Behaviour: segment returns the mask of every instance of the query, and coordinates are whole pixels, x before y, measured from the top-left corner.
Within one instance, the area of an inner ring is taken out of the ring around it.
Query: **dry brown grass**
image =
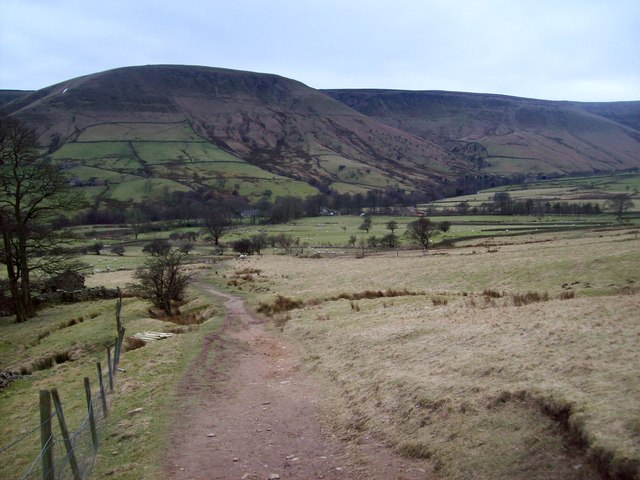
[[[636,372],[640,361],[640,298],[632,289],[640,283],[640,242],[597,234],[555,239],[533,247],[527,244],[502,245],[498,253],[473,252],[473,247],[449,251],[448,257],[405,253],[405,257],[388,256],[310,260],[266,256],[251,259],[250,268],[259,268],[273,292],[284,292],[305,303],[289,311],[281,327],[305,346],[309,367],[331,382],[335,396],[338,427],[346,437],[358,438],[364,432],[375,435],[407,456],[430,458],[444,478],[466,479],[495,478],[598,478],[597,468],[614,478],[635,478],[640,456],[640,381]],[[391,302],[382,295],[357,295],[363,292],[383,292],[387,289],[425,294],[396,296]],[[266,300],[258,295],[253,302]]]
[[[571,302],[551,301],[518,307],[472,308],[459,304],[435,307],[423,299],[406,299],[382,310],[380,301],[361,302],[359,315],[354,315],[348,302],[295,312],[285,331],[304,341],[310,357],[317,358],[314,368],[333,380],[341,392],[343,429],[374,431],[405,454],[429,453],[450,478],[469,478],[469,471],[485,472],[474,478],[513,478],[524,465],[535,471],[542,461],[551,469],[526,478],[588,478],[583,468],[576,477],[572,467],[584,461],[559,454],[564,450],[563,436],[572,431],[573,439],[586,439],[595,463],[612,468],[638,456],[637,413],[640,384],[635,378],[640,341],[635,312],[640,311],[639,296],[582,298]],[[556,421],[557,404],[569,409],[566,432]],[[610,463],[601,447],[613,455]],[[321,314],[327,321],[317,322]],[[527,392],[519,397],[513,392]]]

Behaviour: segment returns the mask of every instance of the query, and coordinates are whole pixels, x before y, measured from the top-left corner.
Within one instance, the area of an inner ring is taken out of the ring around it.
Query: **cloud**
[[[318,88],[374,87],[479,91],[554,99],[603,100],[640,99],[640,2],[588,0],[540,1],[508,0],[394,0],[308,0],[248,0],[232,2],[208,2],[155,0],[152,4],[136,1],[89,2],[76,0],[3,0],[3,14],[0,18],[0,88],[36,89],[76,76],[121,66],[157,63],[196,64],[274,73],[291,77]]]

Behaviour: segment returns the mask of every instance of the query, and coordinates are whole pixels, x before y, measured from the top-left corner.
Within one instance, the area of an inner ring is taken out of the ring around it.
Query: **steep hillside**
[[[596,103],[573,103],[572,105],[587,111],[614,121],[620,124],[625,125],[636,130],[640,131],[640,101],[634,102],[618,102]]]
[[[434,142],[397,129],[361,114],[328,96],[293,80],[273,75],[200,67],[176,66],[148,66],[118,69],[70,80],[18,99],[7,106],[10,112],[38,128],[43,142],[59,161],[109,170],[111,181],[115,181],[113,173],[132,175],[139,178],[158,177],[180,183],[184,189],[203,185],[227,191],[237,190],[242,194],[257,194],[266,188],[274,190],[262,180],[274,176],[281,184],[293,180],[316,186],[330,186],[340,191],[360,191],[371,188],[425,189],[446,178],[451,179],[469,171],[471,166]],[[210,164],[226,162],[223,169]],[[243,181],[253,184],[253,188],[242,185]],[[238,170],[229,168],[231,164],[242,167]],[[99,172],[93,171],[87,175],[98,176]]]
[[[495,95],[429,91],[417,92],[386,90],[328,90],[328,94],[362,113],[395,127],[446,146],[449,150],[472,160],[481,171],[500,174],[527,173],[565,173],[622,170],[640,166],[640,131],[634,128],[640,128],[640,102],[602,103],[583,104],[568,102],[555,102]]]
[[[141,201],[160,188],[185,191],[207,189],[256,198],[268,189],[274,194],[310,195],[326,188],[350,193],[389,188],[432,192],[438,185],[463,177],[472,187],[477,178],[498,175],[616,171],[640,167],[640,102],[598,103],[554,102],[493,95],[444,92],[419,92],[384,90],[315,90],[299,82],[274,75],[204,67],[159,65],[122,68],[80,77],[33,92],[1,91],[0,98],[4,109],[35,127],[51,157],[67,166],[75,181],[97,202],[108,199]]]

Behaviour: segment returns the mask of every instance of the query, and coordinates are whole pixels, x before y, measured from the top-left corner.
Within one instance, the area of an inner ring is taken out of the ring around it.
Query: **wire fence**
[[[87,411],[76,430],[70,432],[66,423],[63,406],[56,389],[40,390],[40,424],[24,432],[17,438],[0,447],[0,457],[3,463],[11,461],[24,465],[24,457],[12,454],[16,451],[25,452],[33,457],[28,468],[21,474],[17,473],[14,478],[22,480],[85,480],[91,476],[99,446],[106,435],[108,414],[113,398],[114,386],[124,335],[124,328],[121,323],[122,298],[119,294],[116,306],[116,325],[118,333],[112,353],[111,347],[107,347],[107,369],[97,362],[97,381],[92,386],[89,377],[84,377],[84,383]],[[10,465],[4,465],[1,470],[6,472],[10,469]]]

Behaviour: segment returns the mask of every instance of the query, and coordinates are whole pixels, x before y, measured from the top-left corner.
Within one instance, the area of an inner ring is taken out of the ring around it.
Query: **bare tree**
[[[605,210],[609,210],[616,214],[617,219],[620,220],[625,212],[632,208],[634,204],[629,195],[625,194],[619,194],[615,195],[606,201],[604,205]]]
[[[429,242],[431,237],[437,229],[436,225],[427,218],[425,217],[420,217],[419,219],[407,225],[406,235],[413,240],[419,243],[423,250],[427,250],[429,246]]]
[[[22,322],[35,315],[35,310],[31,295],[31,275],[33,271],[51,272],[64,266],[64,256],[60,247],[61,239],[52,227],[53,216],[60,211],[67,211],[77,205],[77,197],[71,196],[68,179],[60,168],[39,155],[35,132],[16,119],[0,114],[0,229],[2,233],[3,253],[1,261],[5,264],[17,322]]]
[[[391,220],[386,223],[386,228],[391,231],[391,234],[394,234],[395,230],[400,226],[398,224],[395,220]]]
[[[170,242],[164,239],[155,239],[145,245],[142,249],[143,253],[148,253],[152,256],[159,257],[167,255],[171,251],[171,246]]]
[[[449,231],[452,225],[452,222],[450,221],[443,221],[438,224],[438,228],[441,232],[445,233]]]
[[[187,254],[177,249],[172,249],[165,254],[154,256],[146,262],[144,267],[138,268],[133,276],[140,282],[133,286],[136,294],[151,301],[155,307],[162,309],[168,315],[172,315],[172,302],[182,300],[192,276],[184,272],[184,262]]]
[[[216,210],[211,210],[204,217],[204,226],[206,230],[211,236],[214,242],[214,245],[219,246],[219,240],[231,226],[231,222],[228,215]]]

